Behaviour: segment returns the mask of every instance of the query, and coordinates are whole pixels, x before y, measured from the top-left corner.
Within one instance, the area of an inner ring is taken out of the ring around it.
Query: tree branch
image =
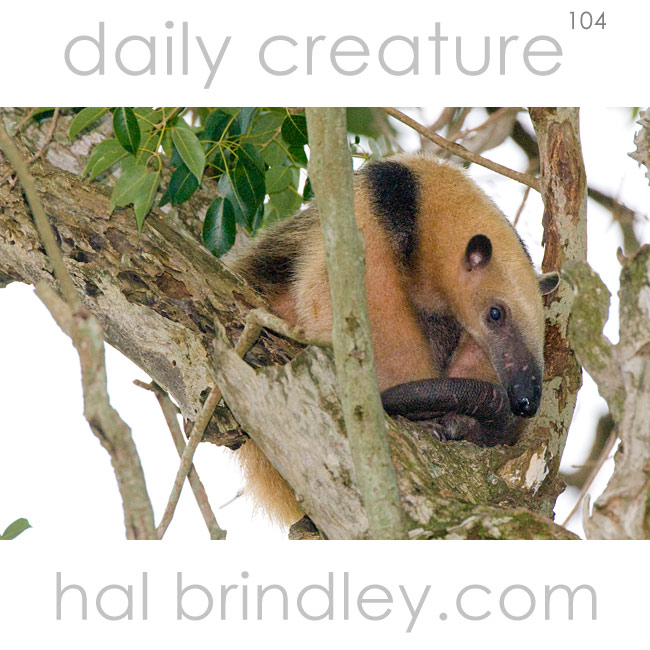
[[[648,427],[648,415],[650,408],[650,277],[650,246],[645,245],[632,257],[624,261],[620,285],[620,340],[612,355],[613,365],[609,372],[616,377],[620,377],[622,385],[614,384],[617,389],[610,403],[610,408],[621,443],[615,457],[615,470],[605,490],[595,502],[592,515],[584,518],[584,527],[588,537],[598,539],[650,539],[650,435]],[[613,383],[602,382],[605,389]],[[599,382],[599,390],[604,391]]]
[[[31,208],[37,228],[53,267],[65,301],[60,298],[51,287],[42,282],[37,284],[36,292],[60,326],[71,338],[80,358],[84,401],[84,413],[93,432],[110,455],[122,497],[127,537],[131,539],[155,539],[153,512],[146,488],[142,467],[128,426],[111,406],[107,392],[103,334],[98,321],[84,309],[64,262],[37,191],[35,182],[19,152],[1,124],[0,127],[0,146],[15,170]]]
[[[178,411],[166,392],[154,382],[147,384],[135,379],[134,384],[154,393],[158,401],[167,424],[179,456],[182,457],[186,445],[185,438],[178,421],[177,416]],[[188,473],[188,480],[212,540],[218,540],[225,539],[226,532],[220,528],[209,502],[208,496],[195,468],[192,464]]]
[[[333,343],[340,394],[355,470],[374,539],[400,539],[406,537],[395,475],[385,434],[385,416],[379,394],[375,370],[365,292],[365,259],[362,237],[357,227],[354,214],[352,160],[347,143],[346,109],[306,108],[306,114],[310,140],[310,154],[309,172],[319,210],[328,274],[333,316]]]
[[[466,148],[454,142],[448,140],[422,125],[395,108],[382,108],[391,116],[417,131],[420,134],[442,148],[467,161],[477,164],[509,178],[517,181],[540,192],[540,185],[539,180],[529,174],[521,173],[494,162],[470,151]]]
[[[156,530],[158,538],[162,539],[172,519],[185,481],[192,468],[192,462],[195,451],[211,418],[215,408],[221,399],[221,391],[215,386],[209,394],[195,423],[188,441],[181,453],[181,460],[167,505],[161,521]],[[220,530],[217,539],[225,539],[226,531]]]
[[[567,260],[586,261],[586,178],[579,137],[578,110],[569,108],[536,108],[530,110],[539,143],[541,170],[541,190],[544,207],[543,223],[545,251],[541,269],[545,272],[562,269]],[[556,474],[575,406],[576,396],[581,383],[581,372],[568,337],[568,328],[573,298],[573,292],[566,281],[561,281],[557,291],[545,297],[546,314],[545,369],[545,383],[543,400],[537,419],[540,424],[546,424],[548,430],[551,473]]]
[[[624,252],[629,255],[639,249],[640,244],[633,227],[640,215],[617,199],[591,186],[588,189],[588,197],[593,200],[611,213],[620,226],[624,241]],[[539,150],[537,141],[534,136],[527,131],[518,119],[514,125],[511,136],[513,140],[527,156],[530,162],[530,167],[529,171],[533,172],[539,168]],[[492,114],[501,110],[496,108],[489,108],[488,112]]]
[[[255,370],[243,361],[229,343],[223,328],[217,328],[214,368],[217,382],[237,420],[292,487],[303,509],[328,539],[363,539],[372,537],[357,483],[332,361],[326,350],[310,346],[288,364]],[[551,513],[556,494],[551,496],[536,481],[533,462],[524,476],[533,477],[528,485],[518,485],[513,477],[522,474],[521,448],[509,447],[480,448],[468,443],[440,443],[424,429],[411,422],[400,420],[399,426],[387,419],[388,442],[397,477],[402,506],[408,518],[409,536],[427,538],[463,537],[506,538],[516,529],[517,536],[525,538],[571,538],[575,537],[538,513],[539,509]]]

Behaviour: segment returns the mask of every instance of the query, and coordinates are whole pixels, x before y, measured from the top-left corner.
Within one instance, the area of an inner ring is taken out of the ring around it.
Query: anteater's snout
[[[534,416],[537,412],[539,408],[541,399],[541,381],[535,376],[520,376],[515,379],[508,391],[511,411],[515,415],[529,418]]]
[[[513,406],[512,410],[514,414],[524,417],[530,417],[534,416],[537,410],[538,406],[534,405],[528,397],[523,397],[515,404]]]

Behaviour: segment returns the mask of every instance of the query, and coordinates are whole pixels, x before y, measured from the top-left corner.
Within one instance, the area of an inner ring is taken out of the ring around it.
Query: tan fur
[[[257,445],[250,440],[237,451],[237,458],[242,468],[246,481],[246,488],[248,496],[252,496],[255,511],[266,514],[276,525],[288,525],[297,521],[303,516],[291,488],[264,455]]]
[[[483,318],[478,316],[499,296],[509,305],[530,350],[542,364],[543,321],[537,279],[514,231],[493,203],[462,170],[426,157],[403,155],[393,158],[418,174],[420,194],[417,237],[414,261],[408,273],[397,263],[386,228],[372,211],[372,199],[362,177],[355,183],[355,216],[365,239],[367,301],[380,390],[409,381],[440,376],[469,377],[499,383],[490,357],[489,334]],[[272,308],[294,325],[302,328],[307,339],[331,341],[332,315],[324,254],[318,220],[309,213],[293,218],[294,224],[276,225],[251,248],[234,266],[267,296]],[[276,520],[291,524],[301,513],[289,487],[252,443],[248,443],[239,451],[249,487],[258,501]],[[428,341],[415,312],[415,308],[434,313],[451,314],[459,321],[463,332],[446,371],[437,366]],[[255,275],[255,259],[259,254],[280,252],[288,240],[299,249],[294,276],[280,289],[275,285],[266,287]],[[467,241],[478,233],[490,238],[493,248],[492,261],[484,273],[462,273],[462,267]],[[507,287],[518,287],[516,296]]]
[[[355,210],[358,224],[364,236],[366,261],[366,292],[379,387],[383,390],[398,383],[435,376],[436,371],[432,363],[428,344],[417,322],[405,291],[402,273],[397,269],[386,233],[370,211],[363,187],[356,186]],[[306,338],[318,340],[331,340],[332,316],[324,252],[319,228],[315,228],[305,245],[305,253],[299,263],[292,290],[297,312],[297,325],[304,330]]]

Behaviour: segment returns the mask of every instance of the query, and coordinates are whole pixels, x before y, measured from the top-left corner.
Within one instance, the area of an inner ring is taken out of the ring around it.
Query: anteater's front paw
[[[512,445],[516,440],[519,430],[513,421],[508,427],[492,427],[469,416],[453,413],[449,413],[443,416],[430,420],[419,422],[439,441],[458,440],[465,440],[481,446],[493,446],[499,444]]]

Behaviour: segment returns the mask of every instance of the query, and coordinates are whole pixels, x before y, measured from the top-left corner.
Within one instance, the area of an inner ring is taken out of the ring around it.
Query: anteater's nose
[[[505,384],[509,400],[510,410],[514,415],[529,418],[533,417],[537,412],[540,406],[542,390],[541,381],[542,373],[532,361],[528,361],[513,375],[507,377]],[[512,369],[506,367],[506,371]]]
[[[515,404],[515,408],[513,410],[514,414],[525,417],[530,417],[534,416],[537,410],[536,405],[532,404],[528,397],[523,397]]]

